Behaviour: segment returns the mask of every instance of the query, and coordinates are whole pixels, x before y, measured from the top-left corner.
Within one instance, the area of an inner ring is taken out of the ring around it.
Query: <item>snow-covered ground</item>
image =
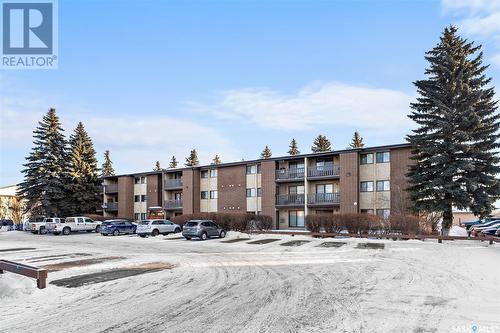
[[[186,241],[173,235],[142,239],[134,236],[105,237],[94,234],[74,234],[67,236],[39,235],[15,231],[0,233],[0,259],[14,260],[37,266],[54,265],[60,270],[49,273],[49,282],[86,274],[119,270],[151,263],[169,263],[176,267],[102,282],[88,279],[85,285],[70,288],[51,284],[44,290],[36,290],[34,280],[7,273],[0,275],[0,332],[268,332],[472,332],[472,325],[477,325],[477,332],[500,332],[500,301],[498,285],[500,278],[500,246],[474,241],[459,241],[438,243],[434,241],[389,241],[342,239],[314,239],[304,236],[251,235],[251,240],[275,238],[280,240],[265,244],[250,244],[246,241],[225,243],[218,239],[203,241]],[[384,249],[360,248],[359,243],[384,244]],[[339,247],[318,247],[321,243],[334,241],[347,243]],[[311,241],[298,246],[281,246],[291,240]],[[227,240],[248,235],[229,232]],[[1,251],[14,248],[35,248],[35,250]]]

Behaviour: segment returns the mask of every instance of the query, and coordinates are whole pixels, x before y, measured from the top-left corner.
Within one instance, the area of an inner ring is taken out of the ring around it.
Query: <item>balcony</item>
[[[166,179],[164,183],[164,188],[167,189],[177,189],[182,188],[183,184],[182,180],[181,178],[178,178],[174,179]]]
[[[304,168],[291,168],[287,169],[284,169],[276,170],[276,181],[294,181],[303,180],[304,178]]]
[[[336,205],[340,204],[340,193],[336,192],[338,193],[310,193],[307,197],[308,205]]]
[[[117,211],[118,209],[118,202],[108,202],[103,205],[104,210],[109,211]]]
[[[106,194],[113,193],[117,193],[118,191],[118,184],[107,184],[109,185],[104,185],[104,191]]]
[[[164,208],[170,210],[182,209],[183,205],[183,201],[182,199],[178,199],[176,200],[166,200],[164,203]]]
[[[323,166],[313,166],[308,168],[308,178],[316,178],[320,179],[325,178],[332,178],[339,177],[340,175],[340,167],[337,165],[327,165]]]
[[[290,194],[286,195],[277,195],[276,200],[276,206],[303,206],[305,202],[305,198],[304,194]]]

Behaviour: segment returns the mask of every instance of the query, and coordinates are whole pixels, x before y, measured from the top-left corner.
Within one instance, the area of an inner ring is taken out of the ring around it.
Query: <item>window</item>
[[[390,210],[388,209],[377,209],[376,211],[376,215],[384,218],[388,218],[390,214]]]
[[[210,172],[210,178],[216,178],[217,176],[217,169],[211,169]]]
[[[136,184],[140,184],[140,177],[135,177],[134,180],[135,185]]]
[[[361,154],[360,157],[360,164],[373,164],[373,153],[369,153],[365,154]]]
[[[289,169],[304,169],[304,162],[302,161],[298,162],[289,162]]]
[[[297,194],[303,194],[305,193],[304,186],[302,185],[299,185],[295,186],[289,186],[288,190],[288,194],[290,195]]]
[[[208,178],[208,170],[204,170],[202,171],[201,172],[201,178]]]
[[[390,162],[390,152],[386,151],[388,152],[377,152],[376,155],[376,162],[379,163],[386,163]]]
[[[247,188],[246,191],[246,197],[255,197],[256,195],[256,189],[254,188]]]
[[[316,166],[317,170],[329,169],[327,168],[333,166],[333,160],[316,159]]]
[[[259,173],[260,175],[261,171],[261,164],[257,164],[257,173]]]
[[[262,197],[262,188],[257,188],[257,197]]]
[[[146,184],[146,177],[141,177],[141,184]]]
[[[140,195],[135,195],[134,198],[134,202],[140,202]]]
[[[174,199],[177,200],[181,200],[182,198],[182,193],[180,192],[176,192],[178,193],[174,193]]]
[[[246,169],[246,173],[249,174],[256,174],[257,172],[257,165],[247,165]]]
[[[376,184],[376,188],[377,192],[390,191],[390,182],[388,180],[385,180],[381,181],[377,181]]]
[[[360,192],[373,192],[373,181],[362,181],[360,184]]]
[[[316,186],[316,193],[333,193],[333,184],[319,184],[317,185]]]
[[[134,216],[134,220],[139,220],[140,218],[140,214],[139,213],[135,213]]]
[[[208,199],[208,191],[201,191],[201,199]]]
[[[363,214],[372,214],[372,215],[374,214],[374,210],[372,209],[362,209],[359,211]]]
[[[147,196],[145,195],[141,195],[141,202],[146,202],[147,198]]]
[[[146,220],[147,216],[147,214],[145,213],[141,213],[141,220]]]
[[[289,211],[289,227],[304,227],[304,211]]]
[[[89,218],[85,218],[85,222],[88,223],[93,223],[93,220]]]
[[[210,192],[210,199],[216,199],[218,198],[218,194],[217,190],[213,190],[211,191]]]
[[[202,222],[201,225],[206,227],[210,227],[210,222]]]

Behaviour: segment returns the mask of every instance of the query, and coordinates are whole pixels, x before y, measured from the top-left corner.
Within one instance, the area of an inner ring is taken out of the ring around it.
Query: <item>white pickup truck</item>
[[[50,225],[49,230],[51,232],[55,235],[64,234],[62,235],[67,235],[72,232],[83,231],[90,232],[94,231],[98,234],[100,232],[101,222],[99,221],[94,221],[87,217],[68,217],[60,223],[54,223]]]
[[[37,222],[30,222],[29,225],[29,229],[32,233],[37,234],[46,234],[48,231],[48,225],[50,225],[54,223],[60,223],[63,219],[53,217],[55,218],[44,218],[43,221]]]

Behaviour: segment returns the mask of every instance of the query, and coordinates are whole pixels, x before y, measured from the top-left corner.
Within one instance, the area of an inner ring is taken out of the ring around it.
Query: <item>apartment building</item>
[[[168,217],[184,214],[203,212],[226,212],[264,214],[272,217],[277,229],[305,229],[305,216],[312,214],[365,213],[387,216],[393,212],[401,212],[407,209],[408,203],[405,189],[407,185],[406,174],[410,160],[410,146],[406,144],[393,145],[289,156],[221,164],[179,168],[159,171],[122,175],[105,178],[103,182],[103,212],[106,217],[120,216],[138,220],[146,218],[150,207],[162,208]]]

